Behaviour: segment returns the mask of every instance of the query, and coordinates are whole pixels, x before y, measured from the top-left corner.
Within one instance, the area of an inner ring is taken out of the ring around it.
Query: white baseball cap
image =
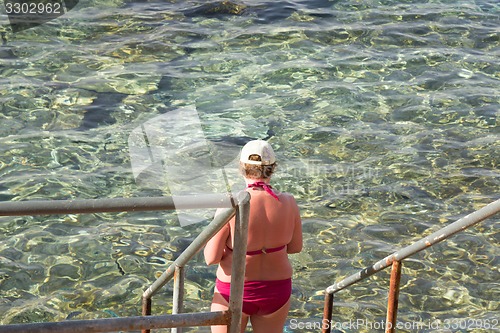
[[[261,140],[251,140],[242,148],[240,158],[240,162],[248,164],[259,165],[271,165],[275,163],[276,159],[275,154],[271,146],[267,141]],[[258,155],[261,157],[261,161],[250,160],[250,155]]]

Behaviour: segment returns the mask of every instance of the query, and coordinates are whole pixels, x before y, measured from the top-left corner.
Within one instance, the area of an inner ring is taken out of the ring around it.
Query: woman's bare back
[[[248,233],[247,252],[262,252],[246,256],[246,267],[245,280],[249,281],[272,280],[286,279],[292,277],[292,269],[287,254],[300,252],[302,248],[302,234],[299,210],[292,195],[285,193],[277,193],[279,201],[273,198],[263,190],[255,189],[248,189],[251,195],[249,227]],[[222,281],[229,282],[231,274],[232,254],[231,250],[234,246],[234,218],[230,223],[223,256],[220,261],[217,276]],[[266,253],[265,249],[277,249],[285,245],[285,247],[275,252]]]

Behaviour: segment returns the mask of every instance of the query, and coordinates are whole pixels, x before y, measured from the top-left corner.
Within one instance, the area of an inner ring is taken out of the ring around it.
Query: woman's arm
[[[292,200],[294,201],[294,206],[293,206],[295,210],[294,219],[294,227],[291,241],[287,244],[287,252],[288,254],[292,254],[301,252],[303,246],[302,223],[301,221],[299,209],[295,201],[296,200]]]
[[[221,260],[223,256],[228,237],[230,236],[230,228],[228,222],[216,235],[208,241],[204,249],[204,253],[205,261],[207,265],[218,264]]]

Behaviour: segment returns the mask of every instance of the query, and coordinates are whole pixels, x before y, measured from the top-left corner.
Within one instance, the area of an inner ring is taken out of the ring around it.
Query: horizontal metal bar
[[[213,237],[235,214],[235,208],[228,208],[222,210],[213,220],[195,239],[152,285],[143,292],[143,300],[151,298],[154,294],[170,280],[173,278],[176,267],[184,267],[188,261],[205,246],[209,239]]]
[[[44,215],[55,214],[71,214],[88,213],[111,212],[138,211],[166,210],[183,209],[222,208],[228,208],[233,206],[231,197],[226,194],[208,194],[204,195],[181,196],[163,197],[144,197],[122,198],[96,199],[54,200],[14,201],[4,202],[0,202],[0,216]]]
[[[499,199],[476,211],[466,216],[420,240],[390,255],[370,266],[326,288],[326,293],[334,293],[368,277],[386,268],[391,265],[393,261],[400,261],[435,244],[444,240],[459,232],[464,230],[482,221],[483,220],[496,214],[500,211],[500,199]]]
[[[88,333],[105,332],[128,331],[147,329],[199,326],[225,325],[229,324],[230,317],[228,311],[220,312],[209,312],[155,316],[141,316],[118,318],[113,318],[90,320],[72,320],[59,322],[18,324],[0,326],[0,332],[5,333],[24,333],[28,332],[33,333]]]

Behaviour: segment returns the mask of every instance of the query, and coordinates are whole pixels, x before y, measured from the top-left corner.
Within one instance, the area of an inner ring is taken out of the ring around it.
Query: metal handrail
[[[229,320],[229,311],[208,312],[154,316],[138,316],[118,318],[112,318],[89,320],[72,320],[57,322],[0,325],[0,332],[5,333],[55,333],[92,333],[105,332],[128,331],[135,331],[143,329],[152,329],[182,327],[197,326],[226,325]]]
[[[458,233],[500,212],[500,199],[499,199],[468,215],[435,232],[396,252],[344,279],[328,287],[324,291],[325,296],[323,318],[323,324],[322,333],[329,333],[331,330],[331,323],[333,307],[333,294],[350,286],[392,265],[394,274],[391,274],[391,282],[400,278],[401,262],[405,259]],[[399,280],[396,286],[391,284],[388,318],[387,327],[392,329],[385,332],[393,332],[395,327],[394,322],[396,318],[395,311],[397,311],[397,295],[399,292]]]
[[[174,277],[175,271],[176,268],[185,266],[190,259],[203,248],[207,241],[211,238],[234,216],[236,212],[235,208],[227,208],[214,218],[214,219],[191,243],[162,274],[154,283],[143,292],[143,299],[150,299],[154,294]]]
[[[172,314],[177,314],[182,312],[184,292],[184,278],[185,280],[184,270],[185,266],[193,256],[201,250],[210,238],[212,238],[236,213],[236,208],[228,208],[219,213],[212,221],[191,243],[167,269],[143,292],[142,299],[142,315],[147,316],[151,315],[152,307],[152,297],[167,283],[174,277],[173,304]],[[181,329],[174,328],[174,333],[181,333]],[[149,333],[150,329],[143,329],[142,333]]]
[[[232,208],[222,210],[214,219],[195,239],[182,253],[152,285],[144,291],[142,298],[142,313],[144,316],[151,315],[152,303],[151,297],[169,281],[174,278],[175,282],[174,289],[174,300],[173,315],[182,311],[184,275],[184,267],[189,260],[204,247],[208,240],[214,236],[236,213],[236,219],[234,235],[236,245],[233,251],[233,256],[231,280],[231,295],[235,295],[231,299],[229,304],[230,324],[230,333],[236,333],[240,331],[242,304],[245,265],[250,195],[246,191],[240,193],[237,198],[238,209]],[[149,329],[144,329],[142,333],[149,333]],[[180,329],[175,329],[175,333],[180,333]]]
[[[230,333],[240,333],[246,245],[250,199],[250,194],[246,191],[238,194],[236,203],[231,195],[223,194],[216,194],[191,196],[126,198],[71,200],[52,200],[0,202],[0,216],[95,213],[106,212],[141,211],[210,208],[224,208],[204,230],[195,239],[174,262],[143,294],[143,310],[145,301],[151,303],[151,297],[165,284],[173,277],[177,275],[179,279],[174,286],[174,306],[173,315],[151,316],[150,312],[143,316],[92,320],[79,320],[59,322],[1,325],[0,329],[1,333],[37,332],[35,333],[56,332],[64,333],[87,332],[102,332],[140,329],[146,331],[157,328],[170,328],[174,330],[179,327],[194,326],[228,325]],[[180,314],[182,309],[183,285],[184,276],[183,271],[185,265],[236,213],[235,233],[234,237],[237,241],[234,250],[232,270],[237,273],[232,275],[231,290],[232,296],[228,311],[207,312]]]
[[[0,202],[0,216],[46,215],[53,214],[70,214],[91,213],[114,212],[137,211],[171,210],[180,209],[215,208],[227,208],[234,207],[233,198],[226,194],[210,194],[208,195],[178,196],[162,197],[142,197],[122,198],[88,199],[64,200],[44,200]]]

